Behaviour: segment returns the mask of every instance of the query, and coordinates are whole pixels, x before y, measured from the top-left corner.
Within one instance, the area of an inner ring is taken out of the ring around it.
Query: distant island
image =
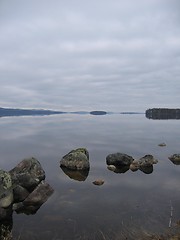
[[[105,111],[91,111],[90,114],[93,115],[106,115],[108,113]]]
[[[61,114],[65,113],[66,112],[58,111],[49,110],[41,109],[20,109],[16,108],[18,109],[10,108],[0,108],[0,117],[11,116],[29,116],[44,115]]]
[[[155,119],[153,120],[160,119],[158,120],[163,119],[165,120],[170,119],[180,119],[180,109],[176,109],[164,108],[153,108],[151,109],[147,109],[145,113],[146,117],[146,118],[151,119]]]

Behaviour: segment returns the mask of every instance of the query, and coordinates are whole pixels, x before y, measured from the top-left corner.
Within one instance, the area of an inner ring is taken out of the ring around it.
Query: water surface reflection
[[[164,233],[168,229],[171,203],[174,209],[172,221],[172,227],[176,227],[176,223],[180,218],[180,211],[179,200],[180,196],[179,183],[180,168],[168,159],[171,154],[179,152],[179,122],[171,120],[165,121],[150,121],[142,115],[106,115],[100,116],[67,114],[58,116],[36,117],[19,117],[0,119],[0,132],[1,168],[6,170],[10,169],[25,157],[34,156],[40,161],[46,173],[46,179],[55,190],[53,195],[39,210],[35,215],[30,216],[14,214],[14,221],[13,234],[17,239],[19,235],[23,240],[36,239],[105,239],[123,239],[127,236],[131,239],[135,239],[135,234],[140,240],[140,235],[146,233]],[[151,169],[133,172],[128,169],[119,171],[124,174],[115,174],[107,169],[106,162],[106,155],[116,152],[124,152],[137,159],[146,154],[152,154],[160,162]],[[80,147],[86,147],[90,154],[90,170],[88,174],[83,176],[78,174],[66,172],[59,167],[59,160],[69,151]],[[104,185],[97,187],[91,183],[97,179],[104,179]],[[165,142],[167,147],[161,148],[157,145],[161,142]]]

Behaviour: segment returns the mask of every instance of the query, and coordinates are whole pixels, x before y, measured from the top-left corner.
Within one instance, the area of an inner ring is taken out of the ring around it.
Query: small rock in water
[[[168,156],[169,160],[171,160],[174,164],[179,165],[180,165],[180,154],[175,154],[171,155],[169,158]]]
[[[98,185],[99,186],[104,184],[104,180],[100,179],[98,179],[94,181],[93,182],[94,185]]]
[[[113,165],[109,165],[108,164],[107,169],[111,171],[115,171],[116,169],[117,168]]]
[[[135,162],[131,163],[130,168],[130,170],[134,172],[138,170],[140,166],[138,162],[139,161],[133,161]]]
[[[161,143],[159,144],[158,145],[158,146],[163,147],[167,146],[166,145],[165,143]]]

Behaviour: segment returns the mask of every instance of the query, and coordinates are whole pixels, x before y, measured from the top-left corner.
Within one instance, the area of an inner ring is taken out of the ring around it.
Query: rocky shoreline
[[[30,214],[35,214],[41,206],[43,204],[44,204],[53,193],[54,191],[52,187],[45,181],[45,173],[40,163],[37,159],[33,158],[28,158],[21,161],[18,165],[8,172],[4,171],[5,170],[0,170],[0,239],[11,239],[10,237],[13,219],[12,220],[14,210],[17,214],[22,213],[29,215]]]

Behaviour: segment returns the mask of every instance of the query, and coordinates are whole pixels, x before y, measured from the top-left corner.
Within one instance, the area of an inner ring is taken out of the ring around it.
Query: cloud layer
[[[1,85],[0,92],[2,107],[8,107],[47,108],[61,110],[91,110],[98,109],[110,111],[133,110],[141,111],[151,107],[179,107],[180,99],[180,47],[179,0],[152,0],[122,1],[112,0],[86,1],[82,0],[72,1],[57,1],[43,0],[37,1],[11,0],[0,0],[0,51],[1,55],[0,62],[0,81]]]

